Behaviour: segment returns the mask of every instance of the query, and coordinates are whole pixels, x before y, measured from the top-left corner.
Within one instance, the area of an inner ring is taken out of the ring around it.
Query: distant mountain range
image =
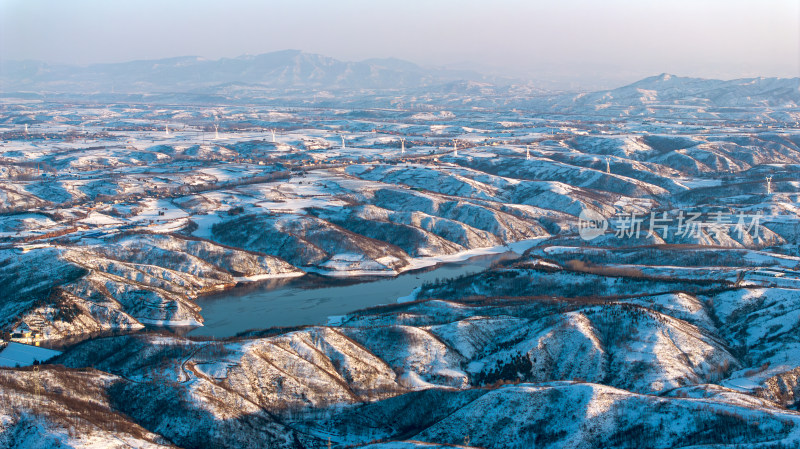
[[[370,59],[358,62],[348,62],[292,49],[259,55],[211,60],[198,57],[185,57],[83,66],[53,65],[35,61],[3,61],[0,65],[0,93],[17,97],[20,93],[58,95],[92,94],[95,99],[146,99],[150,101],[228,102],[291,101],[321,105],[382,106],[424,103],[450,107],[476,106],[491,107],[518,107],[570,112],[605,111],[612,115],[638,113],[655,106],[706,108],[730,108],[751,106],[796,107],[800,104],[800,78],[757,78],[722,80],[682,77],[666,74],[650,77],[616,89],[586,93],[547,92],[529,81],[492,77],[474,71],[423,67],[413,63],[397,59]],[[336,96],[324,91],[338,91]]]
[[[797,106],[800,102],[800,78],[752,78],[729,80],[719,80],[674,76],[667,73],[643,79],[630,85],[611,90],[595,92],[570,98],[570,102],[577,106],[607,107],[612,106],[644,106],[658,104],[718,107],[730,107],[756,105],[781,107],[786,106]]]
[[[258,55],[210,60],[198,57],[182,57],[84,66],[51,65],[35,61],[5,61],[0,70],[0,88],[6,92],[23,90],[65,92],[109,92],[140,93],[188,92],[233,84],[267,88],[330,89],[384,89],[418,87],[460,80],[487,80],[485,76],[474,71],[424,68],[413,63],[397,59],[371,59],[358,62],[346,62],[320,55],[293,50],[287,50]]]

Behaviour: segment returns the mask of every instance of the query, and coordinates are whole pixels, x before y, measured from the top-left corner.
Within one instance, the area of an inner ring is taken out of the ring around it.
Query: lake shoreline
[[[272,328],[291,328],[308,325],[335,325],[338,317],[360,310],[380,305],[395,304],[400,298],[405,300],[424,283],[483,271],[499,260],[521,257],[524,251],[539,244],[544,239],[538,238],[498,246],[466,251],[451,256],[424,258],[413,268],[392,276],[327,276],[313,270],[300,277],[267,280],[238,284],[230,289],[214,292],[198,297],[197,303],[203,310],[204,326],[177,331],[189,337],[232,337],[241,333]]]

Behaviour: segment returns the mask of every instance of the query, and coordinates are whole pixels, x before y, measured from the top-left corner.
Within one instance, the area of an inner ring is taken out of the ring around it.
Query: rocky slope
[[[116,380],[105,386],[109,403],[140,426],[181,447],[239,446],[255,440],[277,447],[314,447],[364,445],[378,439],[385,448],[441,443],[481,447],[597,447],[671,447],[714,443],[785,447],[797,443],[800,415],[790,409],[796,389],[793,351],[782,339],[755,340],[765,325],[741,315],[736,297],[755,298],[752,287],[724,288],[707,283],[694,294],[682,293],[679,285],[666,294],[614,294],[593,298],[514,297],[433,299],[378,308],[349,315],[341,326],[255,332],[227,341],[190,340],[173,336],[149,334],[100,338],[81,343],[50,362],[67,368],[47,368],[67,374],[90,366]],[[770,316],[773,302],[749,302],[748,313]],[[628,276],[616,272],[606,276],[622,288]],[[763,368],[765,351],[784,362]],[[550,269],[541,273],[560,281],[566,274]],[[741,336],[751,335],[749,344],[741,346]],[[655,285],[662,280],[636,278]],[[785,339],[797,333],[788,328]]]

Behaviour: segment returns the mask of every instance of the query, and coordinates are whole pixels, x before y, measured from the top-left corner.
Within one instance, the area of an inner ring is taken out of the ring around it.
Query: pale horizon
[[[506,0],[490,4],[444,0],[427,3],[416,1],[389,4],[349,0],[332,4],[314,1],[264,3],[238,0],[224,5],[209,1],[161,3],[149,0],[134,3],[85,0],[58,2],[7,0],[0,2],[0,50],[3,60],[35,60],[53,64],[86,65],[193,56],[214,60],[294,49],[352,62],[376,58],[396,58],[427,67],[459,67],[495,75],[595,87],[599,85],[619,85],[664,72],[680,76],[726,79],[757,77],[800,77],[800,1],[784,0],[761,2],[707,0],[699,1],[640,2],[617,0],[602,3],[580,0],[559,3]]]

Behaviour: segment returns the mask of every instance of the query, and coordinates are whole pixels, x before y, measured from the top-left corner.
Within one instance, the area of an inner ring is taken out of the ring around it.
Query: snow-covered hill
[[[796,445],[800,415],[784,407],[794,394],[795,371],[781,371],[777,365],[761,369],[763,345],[738,346],[739,331],[727,329],[734,320],[754,335],[765,326],[738,314],[737,290],[722,291],[711,284],[695,295],[678,293],[610,299],[533,299],[526,297],[495,299],[426,300],[351,314],[340,327],[312,327],[289,331],[268,331],[226,341],[194,341],[164,334],[99,338],[77,345],[52,362],[68,366],[52,372],[68,375],[90,365],[115,380],[108,390],[109,403],[137,424],[181,446],[191,446],[210,435],[207,444],[240,445],[256,440],[274,447],[360,446],[380,439],[384,448],[439,443],[484,447],[670,447],[705,444]],[[792,351],[779,354],[784,370],[798,362]],[[764,314],[772,303],[749,308],[753,314]],[[23,376],[18,369],[5,375]]]
[[[220,61],[185,59],[74,69],[30,66],[29,86],[55,77],[69,84],[106,73],[126,82],[168,80],[172,89],[201,89],[190,94],[117,95],[7,94],[0,107],[0,338],[57,347],[64,354],[39,366],[0,369],[0,446],[21,447],[454,447],[799,447],[800,321],[800,143],[795,80],[702,80],[660,76],[602,93],[544,95],[534,89],[466,81],[391,60],[344,63],[317,56],[290,52]],[[227,82],[235,75],[254,79],[253,84]],[[407,87],[388,90],[375,87],[391,81]]]

